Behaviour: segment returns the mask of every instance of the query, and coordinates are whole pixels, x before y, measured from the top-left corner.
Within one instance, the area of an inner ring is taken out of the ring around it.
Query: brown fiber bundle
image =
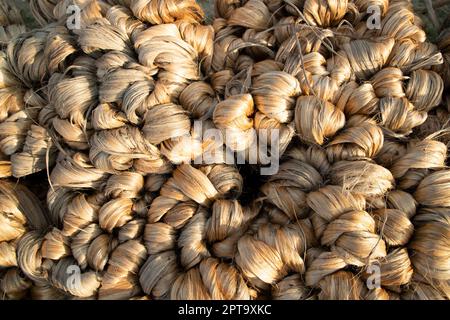
[[[27,214],[28,192],[0,186],[4,234],[0,247],[5,253],[0,275],[4,279],[0,289],[9,299],[30,296],[37,299],[351,299],[449,299],[450,179],[446,133],[450,119],[446,101],[448,37],[444,31],[438,45],[430,44],[409,0],[304,0],[215,0],[216,17],[211,26],[202,25],[203,12],[195,0],[32,0],[32,13],[43,27],[13,38],[0,58],[0,177],[22,177],[47,168],[49,181],[46,217],[34,223],[37,213]],[[80,24],[75,30],[66,25],[70,4],[81,9]],[[380,8],[380,25],[373,28],[370,7]],[[269,159],[279,166],[267,176],[261,174]]]
[[[42,27],[52,23],[57,22],[64,25],[69,17],[77,12],[76,7],[79,11],[80,15],[80,22],[84,27],[97,19],[102,17],[111,5],[109,0],[104,1],[102,0],[30,0],[30,6],[31,12],[35,19]]]
[[[176,299],[248,299],[255,296],[255,292],[247,284],[243,275],[233,261],[239,249],[238,239],[244,234],[253,218],[258,214],[260,206],[256,204],[242,205],[238,200],[243,187],[242,178],[236,168],[224,165],[203,166],[198,169],[186,164],[179,166],[161,188],[159,196],[152,203],[149,209],[144,234],[145,245],[150,256],[140,271],[140,282],[145,293],[157,299],[165,298]]]
[[[78,43],[84,52],[64,74],[54,74],[49,83],[50,106],[47,117],[53,112],[57,114],[52,120],[52,124],[63,143],[77,150],[88,150],[91,162],[98,168],[111,173],[133,169],[145,173],[165,171],[170,170],[167,159],[175,161],[184,157],[176,152],[187,152],[178,146],[183,143],[190,137],[191,125],[189,115],[179,104],[178,98],[183,89],[191,82],[200,78],[199,62],[205,59],[211,54],[212,30],[189,20],[178,20],[174,23],[157,25],[149,27],[135,17],[130,9],[120,6],[113,6],[106,13],[106,17],[78,31]],[[172,12],[174,20],[178,18],[178,13]]]
[[[134,297],[142,292],[139,285],[137,274],[147,255],[142,239],[147,203],[151,202],[153,190],[157,190],[162,182],[159,177],[143,177],[140,173],[126,172],[116,175],[110,175],[90,165],[88,157],[80,152],[65,156],[61,154],[51,175],[52,187],[48,195],[47,202],[50,212],[50,219],[54,227],[45,234],[33,232],[27,233],[19,243],[17,253],[20,267],[29,278],[57,292],[58,296],[52,297],[66,299],[81,298],[124,299]],[[38,298],[49,299],[44,294]]]
[[[214,73],[211,77],[211,85],[223,101],[218,102],[212,119],[217,127],[234,130],[235,139],[230,139],[227,146],[233,150],[249,148],[254,142],[250,133],[254,129],[280,129],[279,149],[283,152],[295,134],[306,144],[324,145],[330,161],[349,160],[365,157],[372,158],[381,150],[385,136],[395,139],[407,136],[427,119],[427,113],[440,103],[443,90],[443,80],[429,67],[442,63],[442,56],[434,45],[425,42],[424,34],[407,1],[396,1],[390,4],[380,2],[384,15],[380,30],[366,29],[365,11],[368,5],[359,1],[351,2],[310,1],[285,4],[281,2],[267,3],[263,1],[256,0],[243,2],[216,1],[216,36],[212,66]],[[339,24],[345,18],[355,26]],[[239,117],[243,123],[239,122],[231,117]],[[401,23],[404,31],[396,28]],[[238,148],[235,141],[241,141]],[[411,54],[403,54],[406,49]]]
[[[1,71],[3,80],[1,105],[2,115],[0,125],[1,153],[9,157],[11,162],[11,172],[4,176],[12,175],[16,177],[22,177],[46,169],[53,162],[55,149],[43,122],[39,120],[41,112],[48,104],[47,90],[42,88],[52,73],[64,70],[76,49],[73,37],[65,27],[49,26],[43,29],[23,33],[10,41],[5,52],[1,57],[2,65]]]
[[[2,47],[7,45],[10,40],[17,35],[22,33],[26,31],[25,25],[19,10],[13,1],[7,0],[2,0],[0,3],[0,43]]]
[[[329,1],[309,0],[302,2],[230,1],[216,1],[216,19],[213,23],[216,33],[210,85],[219,97],[213,115],[214,124],[221,129],[234,129],[237,137],[226,145],[232,150],[249,148],[255,142],[249,133],[253,129],[282,129],[280,145],[288,147],[278,173],[270,177],[261,188],[263,202],[262,211],[279,227],[305,219],[311,222],[319,245],[305,251],[305,269],[287,270],[281,252],[291,247],[276,248],[271,258],[263,256],[273,242],[260,239],[251,232],[240,240],[247,250],[237,263],[251,283],[261,293],[285,277],[296,289],[292,291],[292,298],[347,299],[397,299],[402,296],[413,299],[407,286],[418,282],[407,248],[414,231],[413,220],[417,204],[410,194],[428,174],[445,167],[447,149],[445,145],[434,140],[437,135],[421,136],[421,140],[408,138],[410,134],[427,120],[428,113],[440,104],[444,87],[443,79],[432,69],[444,61],[437,47],[427,42],[420,20],[414,15],[410,1],[373,2],[382,8],[381,28],[368,29],[368,4],[361,1]],[[368,284],[373,266],[381,268],[381,287],[372,288]],[[255,222],[255,231],[268,222]],[[290,296],[274,289],[278,297]],[[315,290],[306,295],[308,286]]]
[[[75,45],[69,66],[62,65],[48,72],[43,69],[42,74],[48,81],[47,91],[48,103],[40,111],[38,119],[46,128],[60,151],[56,164],[50,175],[50,188],[47,199],[53,228],[46,235],[30,232],[25,236],[18,247],[21,269],[31,279],[57,291],[60,298],[128,299],[140,296],[143,292],[139,283],[138,273],[148,254],[144,242],[144,228],[148,207],[166,179],[165,174],[173,170],[168,159],[182,157],[175,152],[183,152],[177,145],[190,135],[191,125],[190,114],[177,103],[181,91],[192,82],[200,79],[202,70],[208,71],[207,63],[200,66],[200,62],[210,59],[213,33],[211,28],[200,25],[197,21],[202,18],[200,8],[192,1],[176,1],[167,7],[155,7],[152,1],[124,1],[121,5],[111,6],[104,12],[104,16],[93,20],[84,20],[80,30],[67,31]],[[218,191],[226,188],[217,180]],[[155,9],[159,9],[160,19],[155,14]],[[145,22],[156,24],[149,27]]]
[[[21,299],[27,296],[31,287],[31,292],[39,290],[27,276],[22,273],[18,266],[18,258],[16,249],[25,233],[30,232],[44,232],[48,225],[48,221],[45,211],[42,209],[36,196],[25,187],[21,185],[8,182],[4,180],[0,180],[0,224],[1,228],[0,239],[0,293],[3,299]]]

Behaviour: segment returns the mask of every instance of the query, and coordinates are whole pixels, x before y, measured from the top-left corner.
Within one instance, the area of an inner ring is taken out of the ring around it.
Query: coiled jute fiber
[[[45,127],[39,118],[41,111],[48,103],[48,98],[46,86],[48,79],[52,73],[64,70],[76,49],[72,37],[64,27],[49,25],[42,29],[21,33],[10,40],[0,58],[1,67],[2,89],[0,129],[1,149],[5,163],[4,167],[9,169],[2,170],[1,177],[13,176],[19,178],[48,168],[54,161],[55,148]]]
[[[40,111],[39,120],[45,125],[61,149],[55,166],[51,173],[48,206],[54,228],[46,234],[28,233],[18,250],[20,256],[26,258],[32,250],[38,250],[33,259],[24,261],[23,272],[32,279],[45,282],[66,297],[113,299],[111,298],[132,298],[144,294],[139,283],[138,271],[148,255],[143,240],[145,220],[150,203],[166,179],[165,174],[172,171],[172,166],[164,154],[169,155],[177,138],[189,133],[191,124],[187,112],[177,104],[180,93],[189,83],[200,78],[203,69],[207,73],[213,38],[212,27],[201,26],[198,22],[202,17],[202,11],[195,2],[184,1],[178,10],[173,6],[159,8],[158,13],[148,4],[136,3],[112,6],[99,18],[77,30],[68,33],[75,43],[70,67],[50,75],[48,82],[48,104]],[[81,280],[76,287],[68,282],[70,275],[65,272],[70,265],[80,270]]]
[[[8,0],[4,0],[0,2],[0,40],[1,46],[5,46],[13,37],[21,33],[25,32],[26,29],[21,15],[19,10],[16,6],[13,1]]]
[[[418,136],[426,136],[434,133],[439,140],[450,146],[450,136],[449,132],[450,128],[450,93],[449,95],[450,82],[450,26],[442,30],[442,31],[438,38],[438,46],[442,53],[443,59],[444,60],[443,64],[435,66],[434,69],[443,77],[445,88],[441,105],[428,115],[427,121],[417,129]]]
[[[0,224],[2,227],[0,235],[0,293],[3,299],[20,299],[26,297],[31,289],[32,296],[39,297],[46,289],[32,282],[30,278],[26,277],[18,266],[17,246],[24,234],[30,232],[45,232],[48,225],[48,219],[44,210],[42,209],[36,196],[25,187],[21,185],[16,185],[11,182],[0,180]]]
[[[19,177],[48,169],[49,183],[46,209],[29,208],[22,202],[33,196],[19,189],[5,187],[4,232],[1,244],[11,257],[1,266],[5,298],[79,299],[450,299],[450,281],[450,175],[444,127],[430,124],[430,118],[437,117],[441,124],[449,120],[443,111],[447,71],[445,33],[438,46],[427,42],[424,30],[409,1],[339,1],[307,0],[303,1],[215,0],[216,18],[211,26],[202,25],[203,12],[193,0],[103,0],[67,1],[31,1],[32,12],[43,28],[22,34],[9,41],[3,60],[4,86],[15,104],[5,102],[4,123],[26,120],[18,139],[5,132],[4,144],[12,175]],[[212,164],[192,163],[213,148],[221,155],[242,151],[249,163],[251,146],[261,143],[258,132],[279,130],[279,141],[270,142],[269,154],[280,153],[279,171],[269,176],[260,176],[261,158],[257,164],[226,164],[224,155]],[[200,121],[204,130],[217,129],[233,137],[224,141],[196,139],[195,125]],[[65,25],[67,6],[74,4],[81,8],[81,28],[71,29]],[[380,27],[372,29],[368,7],[378,5],[381,15]],[[16,113],[31,109],[21,119]]]

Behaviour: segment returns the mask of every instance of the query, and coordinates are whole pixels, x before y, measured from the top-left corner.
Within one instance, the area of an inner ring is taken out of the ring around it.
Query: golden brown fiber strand
[[[21,299],[26,297],[29,293],[29,289],[33,287],[34,285],[30,278],[23,274],[18,266],[17,248],[21,238],[24,234],[32,230],[44,232],[48,225],[48,219],[44,210],[42,209],[36,196],[25,187],[2,179],[0,182],[0,224],[1,228],[0,241],[0,270],[0,291],[2,298],[11,299]]]
[[[47,211],[44,230],[29,226],[22,214],[24,197],[6,196],[3,218],[5,236],[0,244],[1,290],[8,298],[65,299],[357,299],[449,299],[449,186],[447,136],[447,38],[444,30],[437,45],[427,42],[423,23],[415,13],[410,0],[335,1],[331,0],[216,0],[213,25],[202,25],[204,15],[195,0],[32,0],[31,8],[42,28],[21,34],[10,40],[0,60],[0,175],[23,177],[28,184],[36,171],[48,170]],[[80,24],[74,29],[67,24],[69,5],[80,9]],[[268,157],[276,171],[268,175],[262,173]],[[374,19],[373,8],[380,8],[380,19]],[[265,146],[267,157],[259,152]]]

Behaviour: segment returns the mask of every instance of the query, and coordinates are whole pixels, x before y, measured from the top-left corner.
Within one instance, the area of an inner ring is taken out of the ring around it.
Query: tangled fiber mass
[[[0,0],[0,295],[6,299],[372,299],[450,299],[450,172],[447,161],[450,142],[450,32],[444,29],[436,45],[426,41],[422,23],[408,0],[215,0],[215,21],[206,26],[202,9],[194,0],[30,0],[30,9],[41,28],[27,31],[13,2]],[[270,141],[267,153],[280,161],[277,172],[267,176],[259,173],[267,163],[262,155],[252,155],[253,146],[261,146],[266,133],[278,133],[279,140]],[[68,7],[79,7],[79,25],[73,29],[67,22]],[[380,24],[374,28],[369,6],[380,9]],[[224,142],[203,134],[212,128],[228,137]],[[212,163],[197,163],[212,152],[216,155]],[[225,160],[231,155],[245,161],[232,164]],[[45,186],[38,192],[35,183]]]

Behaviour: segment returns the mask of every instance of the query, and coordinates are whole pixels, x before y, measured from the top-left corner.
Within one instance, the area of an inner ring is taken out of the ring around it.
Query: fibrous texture
[[[0,223],[1,227],[0,238],[0,293],[2,298],[11,299],[21,299],[27,297],[31,290],[32,295],[37,294],[40,290],[39,284],[33,283],[32,279],[24,275],[19,265],[20,258],[17,251],[20,242],[25,234],[32,232],[40,233],[45,231],[48,226],[48,219],[45,212],[41,206],[37,197],[26,188],[26,187],[2,180],[0,180]]]
[[[421,23],[408,0],[349,1],[313,0],[299,1],[215,0],[216,17],[211,26],[202,24],[203,12],[194,0],[32,0],[30,9],[42,28],[24,33],[10,40],[0,58],[0,177],[27,177],[46,169],[49,183],[45,209],[37,208],[32,196],[22,188],[10,190],[11,182],[0,181],[2,221],[0,276],[4,278],[0,290],[7,298],[66,299],[372,299],[450,299],[450,173],[447,166],[448,150],[448,34],[443,32],[437,45],[427,42]],[[78,9],[79,25],[68,25],[68,9]],[[373,17],[374,6],[381,15]]]
[[[51,25],[39,30],[35,30],[20,34],[11,40],[4,52],[0,52],[1,74],[2,81],[1,88],[1,98],[0,136],[1,142],[0,153],[10,165],[10,170],[0,175],[4,177],[13,176],[17,178],[26,176],[43,170],[51,166],[54,160],[55,148],[48,132],[45,122],[40,119],[43,110],[47,108],[49,100],[46,84],[52,73],[64,71],[76,50],[74,38],[64,26]]]
[[[37,119],[60,151],[54,166],[49,175],[50,189],[46,200],[53,229],[44,234],[30,232],[23,237],[17,250],[23,264],[21,268],[31,280],[44,283],[58,292],[61,298],[84,298],[117,299],[131,298],[144,294],[137,274],[148,256],[143,237],[148,207],[173,168],[169,159],[178,157],[177,146],[191,130],[191,122],[188,112],[179,105],[179,97],[182,90],[208,70],[207,64],[200,66],[200,61],[210,59],[213,34],[212,28],[199,24],[202,14],[201,9],[192,1],[177,1],[166,8],[153,8],[151,2],[134,1],[111,6],[98,17],[83,18],[80,30],[70,30],[61,25],[53,25],[70,38],[73,50],[70,54],[70,65],[59,64],[48,71],[50,64],[42,64],[42,77],[32,72],[20,73],[26,83],[33,84],[36,80],[46,79],[46,103],[39,111]]]

